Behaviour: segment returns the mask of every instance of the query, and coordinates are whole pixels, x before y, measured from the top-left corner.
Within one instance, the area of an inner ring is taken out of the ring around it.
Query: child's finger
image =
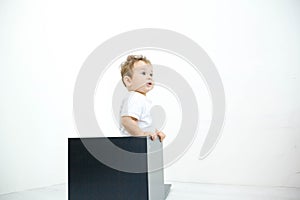
[[[165,137],[162,137],[161,135],[160,139],[161,143],[163,141]]]
[[[151,134],[151,139],[154,140],[158,137],[156,136],[158,135],[154,134],[152,136]]]
[[[160,132],[159,131],[158,136],[161,142],[165,139],[166,135],[164,133]]]

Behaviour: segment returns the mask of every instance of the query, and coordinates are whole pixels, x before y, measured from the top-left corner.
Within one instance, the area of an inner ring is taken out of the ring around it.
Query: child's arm
[[[149,132],[144,132],[139,128],[138,124],[138,120],[133,117],[129,116],[124,116],[121,118],[121,122],[124,127],[131,135],[138,136],[151,136],[151,139],[155,139],[156,134]]]
[[[138,124],[138,120],[133,117],[129,116],[122,116],[121,121],[121,122],[124,127],[128,132],[129,133],[132,135],[137,136],[143,136],[144,134],[144,132],[139,128]]]

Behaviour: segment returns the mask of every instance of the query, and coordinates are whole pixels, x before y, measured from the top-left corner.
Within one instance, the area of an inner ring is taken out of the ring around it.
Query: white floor
[[[172,186],[171,191],[167,199],[168,200],[300,200],[300,188],[279,188],[259,187],[239,186],[223,185],[205,184],[187,183],[175,182],[171,182]],[[67,200],[66,191],[66,185],[62,184],[49,187],[13,193],[8,194],[0,195],[0,200]]]

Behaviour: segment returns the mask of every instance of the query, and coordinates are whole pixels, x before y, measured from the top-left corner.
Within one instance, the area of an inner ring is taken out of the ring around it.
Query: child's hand
[[[157,136],[157,134],[155,133],[151,133],[150,136],[151,140],[156,140]]]
[[[144,135],[149,136],[150,136],[150,139],[153,140],[154,140],[158,137],[156,133],[148,132],[144,132]]]
[[[166,135],[162,132],[156,129],[155,136],[156,134],[157,138],[158,136],[161,142],[165,139]]]
[[[161,142],[163,141],[166,136],[163,132],[159,131],[158,132],[157,128],[155,133],[145,132],[144,135],[149,135],[151,139],[152,140],[156,140],[157,138],[158,137]]]

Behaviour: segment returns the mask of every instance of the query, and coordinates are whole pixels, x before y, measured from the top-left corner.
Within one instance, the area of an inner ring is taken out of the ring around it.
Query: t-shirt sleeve
[[[126,116],[128,116],[136,118],[138,120],[140,120],[142,115],[143,107],[143,103],[142,105],[141,98],[137,95],[133,94],[127,97],[123,103],[123,106],[121,112],[121,117]]]

